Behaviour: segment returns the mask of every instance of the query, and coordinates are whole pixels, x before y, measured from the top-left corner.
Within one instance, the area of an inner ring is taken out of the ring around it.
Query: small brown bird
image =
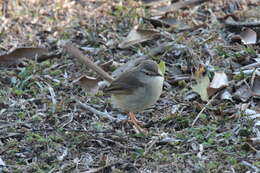
[[[156,103],[160,96],[162,91],[163,84],[164,78],[159,69],[157,63],[151,60],[143,60],[140,64],[133,68],[125,72],[118,76],[110,85],[110,86],[104,89],[104,92],[112,94],[111,98],[112,100],[112,104],[117,108],[121,109],[121,110],[129,113],[130,120],[134,125],[141,133],[145,131],[138,125],[142,124],[136,119],[134,112],[138,112],[143,110]]]

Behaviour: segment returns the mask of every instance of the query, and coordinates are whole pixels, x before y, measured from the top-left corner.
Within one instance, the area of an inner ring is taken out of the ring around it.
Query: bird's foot
[[[130,120],[127,121],[132,123],[134,128],[137,133],[141,133],[146,134],[148,133],[148,130],[141,127],[139,127],[144,125],[144,123],[136,119],[136,117],[134,113],[130,112],[129,114]]]

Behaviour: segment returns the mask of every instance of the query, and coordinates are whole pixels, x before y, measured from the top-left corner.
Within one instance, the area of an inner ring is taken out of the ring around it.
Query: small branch
[[[241,70],[252,69],[252,68],[256,68],[260,67],[260,62],[256,62],[242,67],[241,66]]]
[[[180,76],[175,76],[169,79],[169,83],[171,84],[175,83],[179,81],[184,81],[182,80],[186,81],[188,80],[189,81],[194,80],[194,78],[190,76],[184,75]]]
[[[226,20],[222,22],[226,25],[227,25],[235,27],[259,27],[260,25],[260,21],[254,22],[239,22]]]
[[[113,81],[114,81],[113,77],[111,76],[101,68],[98,66],[91,60],[86,56],[82,54],[82,53],[79,49],[72,45],[72,43],[67,43],[64,47],[67,52],[72,56],[77,58],[83,61],[86,65],[86,66],[94,71],[102,78],[107,81],[111,83]]]
[[[256,172],[260,172],[260,169],[250,163],[246,161],[243,161],[240,163],[248,167],[249,167],[255,171]]]
[[[81,102],[77,100],[75,100],[77,103],[79,105],[86,110],[87,110],[95,114],[100,116],[101,117],[107,118],[111,121],[115,121],[117,119],[111,116],[107,113],[99,111],[92,107],[88,105],[84,104]]]
[[[49,92],[51,97],[52,103],[53,104],[52,107],[53,114],[55,112],[56,108],[57,100],[55,98],[56,96],[54,90],[51,86],[51,84],[50,86],[47,82],[46,84],[48,87]]]
[[[194,120],[191,126],[193,127],[199,118],[200,116],[205,110],[208,105],[211,104],[212,101],[217,97],[218,93],[214,95],[211,99],[211,101],[210,99],[207,103],[198,114]]]
[[[148,143],[149,145],[145,150],[143,154],[144,156],[147,155],[147,154],[151,149],[158,141],[158,139],[155,139]]]

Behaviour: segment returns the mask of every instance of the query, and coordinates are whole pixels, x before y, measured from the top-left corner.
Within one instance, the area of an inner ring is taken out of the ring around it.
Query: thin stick
[[[194,120],[191,126],[193,127],[199,118],[201,114],[205,111],[206,107],[217,97],[218,93],[214,95],[211,99],[211,101],[210,99],[207,103],[198,114]]]
[[[235,27],[259,27],[260,25],[260,21],[252,22],[242,22],[230,21],[226,20],[225,19],[224,24]]]
[[[244,165],[244,166],[251,167],[249,168],[254,169],[255,172],[259,172],[260,170],[259,168],[248,162],[244,160],[240,163]]]
[[[111,83],[113,80],[114,82],[114,78],[111,76],[101,68],[98,66],[86,56],[81,53],[81,51],[70,43],[67,43],[64,47],[70,55],[75,57],[83,61],[86,65],[86,66],[94,71],[99,75],[100,75],[100,77],[107,81]]]
[[[99,111],[92,107],[88,105],[84,104],[81,102],[77,100],[75,100],[81,107],[95,114],[101,116],[99,117],[104,117],[110,119],[108,120],[113,121],[117,119],[111,116],[107,113]]]

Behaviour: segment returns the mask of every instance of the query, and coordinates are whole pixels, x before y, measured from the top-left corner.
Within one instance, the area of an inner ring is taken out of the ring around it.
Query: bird
[[[132,68],[120,74],[115,80],[111,82],[109,86],[102,90],[106,93],[111,94],[111,98],[112,104],[116,108],[129,113],[130,122],[132,122],[135,128],[141,133],[145,132],[145,129],[141,128],[142,123],[136,119],[135,113],[142,111],[156,103],[162,93],[164,77],[160,70],[158,65],[155,61],[151,60],[142,60],[139,64]]]

